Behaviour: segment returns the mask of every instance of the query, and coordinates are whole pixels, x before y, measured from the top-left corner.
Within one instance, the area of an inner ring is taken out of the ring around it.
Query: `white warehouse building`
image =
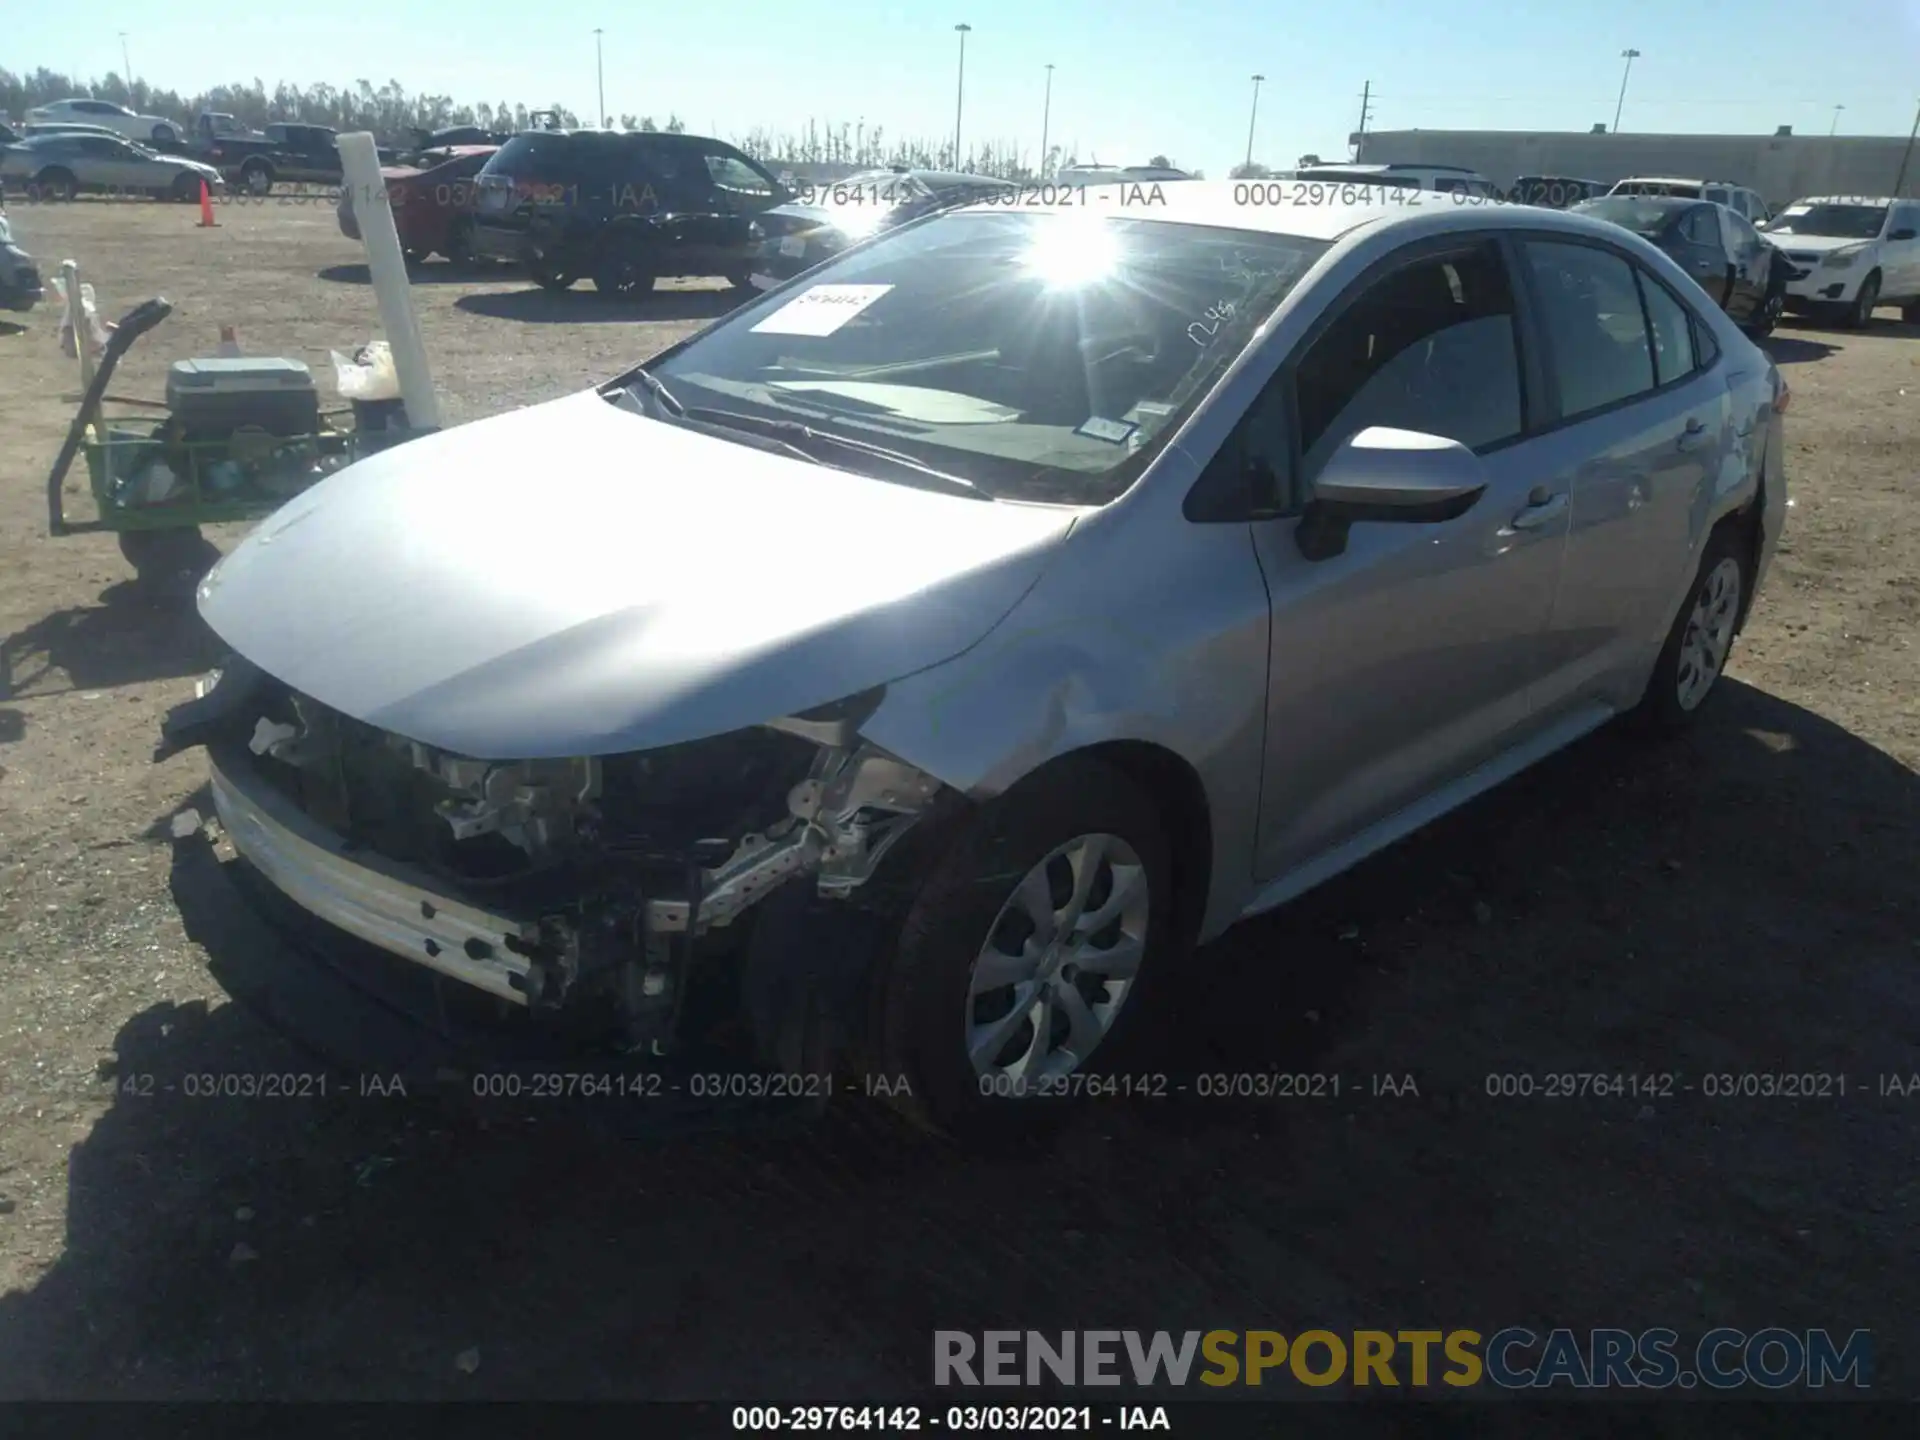
[[[1827,194],[1890,195],[1912,141],[1907,136],[1794,136],[1787,126],[1770,136],[1607,133],[1597,127],[1592,133],[1564,132],[1419,130],[1379,131],[1350,135],[1356,160],[1368,163],[1438,164],[1472,168],[1504,189],[1521,175],[1548,175],[1612,182],[1633,176],[1722,179],[1757,190],[1775,210],[1798,197]],[[1905,197],[1920,197],[1920,146],[1916,148],[1900,190]]]

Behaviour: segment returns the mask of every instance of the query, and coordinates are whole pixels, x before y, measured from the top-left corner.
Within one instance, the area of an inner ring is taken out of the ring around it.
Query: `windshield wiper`
[[[639,383],[646,388],[659,404],[662,409],[675,416],[684,416],[686,409],[683,403],[676,398],[662,380],[643,367],[636,367],[634,373]]]
[[[971,481],[927,465],[902,452],[868,442],[817,429],[799,421],[764,417],[723,409],[696,406],[679,409],[679,417],[711,425],[756,433],[781,441],[807,458],[818,460],[808,447],[821,446],[840,449],[883,461],[951,493],[991,502],[992,497]]]

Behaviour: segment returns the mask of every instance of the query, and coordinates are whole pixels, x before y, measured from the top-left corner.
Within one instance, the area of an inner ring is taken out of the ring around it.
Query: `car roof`
[[[1693,185],[1698,186],[1712,185],[1743,189],[1751,188],[1730,180],[1713,178],[1685,177],[1634,176],[1621,179],[1615,185],[1636,184]]]
[[[1792,206],[1809,206],[1817,204],[1832,205],[1851,205],[1877,207],[1888,207],[1896,203],[1901,203],[1903,197],[1882,197],[1851,195],[1832,195],[1803,197],[1790,202]]]
[[[1594,197],[1582,204],[1598,204],[1608,201],[1624,202],[1639,205],[1677,209],[1710,206],[1714,208],[1726,208],[1696,197],[1649,195],[1608,195]]]

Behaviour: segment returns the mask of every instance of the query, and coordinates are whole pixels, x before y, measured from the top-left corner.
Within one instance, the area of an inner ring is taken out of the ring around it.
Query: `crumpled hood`
[[[201,584],[200,614],[231,647],[288,685],[349,716],[440,748],[483,759],[538,758],[642,750],[727,731],[829,703],[950,658],[980,640],[1029,590],[1077,511],[970,500],[819,466],[631,414],[588,392],[408,442],[360,461],[287,503],[238,546]]]

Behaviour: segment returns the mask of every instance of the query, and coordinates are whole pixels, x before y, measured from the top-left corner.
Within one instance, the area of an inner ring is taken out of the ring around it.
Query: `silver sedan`
[[[225,184],[215,167],[174,155],[163,155],[113,134],[72,132],[34,135],[0,149],[0,181],[9,187],[23,187],[42,199],[64,201],[89,192],[121,196],[163,197],[185,202],[199,199],[203,182],[211,193],[222,193]]]
[[[1690,724],[1713,697],[1786,518],[1780,372],[1667,256],[1618,226],[1429,193],[1202,183],[1051,195],[1051,207],[987,204],[905,225],[796,278],[601,388],[413,441],[357,463],[288,504],[210,573],[199,609],[236,654],[202,696],[170,718],[162,755],[205,744],[221,828],[271,887],[400,970],[491,998],[524,1029],[573,1024],[582,1045],[671,1055],[688,989],[732,970],[764,1063],[793,1073],[860,1067],[930,1120],[955,1130],[1002,1123],[1124,1061],[1123,1029],[1151,1016],[1155,988],[1192,979],[1194,945],[1295,896],[1611,720],[1658,732]]]

